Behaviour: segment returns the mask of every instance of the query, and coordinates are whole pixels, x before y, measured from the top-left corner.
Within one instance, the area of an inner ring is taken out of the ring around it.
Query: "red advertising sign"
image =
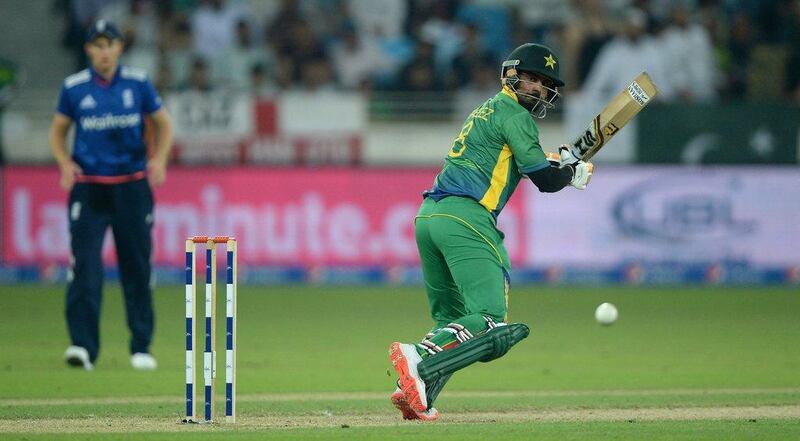
[[[412,224],[424,190],[430,187],[437,169],[285,168],[174,168],[170,170],[166,184],[157,190],[154,235],[155,265],[183,265],[184,239],[191,235],[234,235],[239,239],[240,261],[243,265],[364,265],[387,266],[418,262]],[[3,262],[7,264],[63,264],[69,261],[69,237],[67,227],[67,195],[58,188],[58,172],[55,168],[9,167],[3,173]],[[506,245],[513,261],[523,259],[524,212],[518,208],[524,197],[514,197],[520,201],[507,207],[501,218],[501,227],[506,234]],[[113,241],[106,239],[104,252],[108,262],[113,262]]]

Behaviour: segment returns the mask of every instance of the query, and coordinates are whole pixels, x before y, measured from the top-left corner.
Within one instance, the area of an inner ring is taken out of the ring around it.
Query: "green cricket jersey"
[[[550,165],[539,143],[538,129],[528,111],[518,103],[516,95],[505,86],[498,94],[481,105],[469,115],[460,133],[454,142],[441,172],[436,177],[433,188],[424,194],[437,201],[451,195],[468,197],[477,201],[496,218],[512,195],[523,175],[540,170]]]

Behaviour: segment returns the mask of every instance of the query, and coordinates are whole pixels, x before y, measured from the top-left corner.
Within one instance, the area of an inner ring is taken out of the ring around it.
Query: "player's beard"
[[[529,93],[516,92],[519,104],[523,106],[534,118],[542,118],[546,115],[547,109],[551,109],[555,107],[555,103],[559,95],[556,89],[548,89],[548,98],[542,97],[542,93],[538,90],[534,90]]]
[[[541,94],[537,91],[533,91],[533,92],[529,94],[519,93],[518,96],[520,104],[525,108],[530,111],[532,111],[536,105],[540,103],[541,98]]]
[[[530,94],[520,93],[517,94],[519,104],[525,108],[534,118],[543,118],[546,113],[546,105],[545,107],[546,100],[542,98],[540,92],[536,91],[532,91]]]

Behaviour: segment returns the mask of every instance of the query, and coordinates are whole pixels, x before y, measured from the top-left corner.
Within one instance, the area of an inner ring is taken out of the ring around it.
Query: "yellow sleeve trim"
[[[496,209],[503,191],[507,184],[508,173],[512,155],[511,150],[507,144],[504,144],[492,173],[490,186],[482,198],[479,203],[491,212]]]

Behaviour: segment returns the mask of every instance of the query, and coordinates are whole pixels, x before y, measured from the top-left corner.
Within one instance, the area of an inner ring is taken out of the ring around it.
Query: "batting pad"
[[[514,345],[528,336],[530,331],[527,325],[520,323],[514,323],[503,326],[498,326],[479,336],[473,338],[452,349],[444,351],[428,357],[419,363],[417,367],[419,375],[426,384],[434,383],[443,378],[478,361],[487,362],[502,357]]]
[[[437,380],[430,382],[426,382],[426,394],[428,406],[428,411],[433,407],[433,403],[436,399],[441,391],[449,380],[453,374],[451,374],[439,377]]]

